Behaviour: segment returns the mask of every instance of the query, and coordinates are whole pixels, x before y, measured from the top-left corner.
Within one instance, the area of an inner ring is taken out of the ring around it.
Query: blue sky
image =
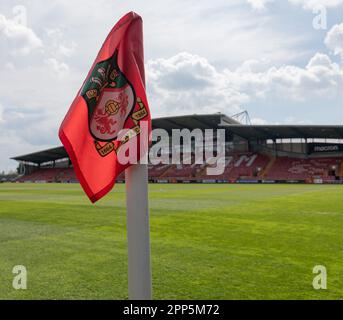
[[[140,14],[144,21],[147,86],[151,110],[154,117],[184,114],[222,112],[230,115],[246,109],[255,123],[277,123],[340,124],[343,117],[343,0],[220,0],[212,1],[194,0],[98,1],[81,0],[37,1],[5,1],[0,2],[0,56],[2,63],[0,67],[0,170],[10,170],[17,164],[8,157],[58,145],[57,130],[109,30],[122,15],[132,10]],[[313,21],[318,14],[317,10],[326,9],[327,28],[316,30],[313,26]]]

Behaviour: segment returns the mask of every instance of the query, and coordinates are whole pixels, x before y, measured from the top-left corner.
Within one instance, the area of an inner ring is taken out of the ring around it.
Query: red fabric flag
[[[142,144],[143,140],[148,141],[151,131],[151,119],[145,91],[142,20],[140,16],[132,11],[120,19],[108,35],[89,72],[87,77],[72,104],[60,127],[59,136],[72,162],[76,174],[85,192],[92,202],[99,200],[113,188],[117,176],[132,164],[119,161],[120,152],[125,153],[130,141],[136,141],[135,154],[140,160],[140,155],[147,151],[147,143]],[[146,120],[147,130],[142,130],[142,124]],[[127,130],[124,134],[122,129]]]

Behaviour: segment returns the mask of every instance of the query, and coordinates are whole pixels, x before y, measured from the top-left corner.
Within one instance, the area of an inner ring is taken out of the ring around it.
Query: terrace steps
[[[343,161],[342,161],[339,167],[338,172],[338,176],[343,177]]]
[[[260,173],[260,177],[265,178],[268,174],[269,170],[271,169],[274,164],[276,160],[276,157],[271,157],[270,161],[269,162],[262,172]]]

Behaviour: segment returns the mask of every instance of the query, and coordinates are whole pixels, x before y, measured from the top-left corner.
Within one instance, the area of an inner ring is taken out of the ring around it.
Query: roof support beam
[[[293,126],[289,128],[298,135],[300,135],[296,138],[305,138],[306,140],[307,136],[305,133],[304,135],[304,132]]]

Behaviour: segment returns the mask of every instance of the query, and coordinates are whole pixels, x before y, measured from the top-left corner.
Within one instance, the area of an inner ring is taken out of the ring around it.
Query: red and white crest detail
[[[134,93],[131,86],[128,84],[122,88],[104,89],[99,98],[99,100],[90,120],[90,129],[94,137],[103,141],[115,140],[119,132],[124,126],[126,120],[134,107],[135,100]]]

